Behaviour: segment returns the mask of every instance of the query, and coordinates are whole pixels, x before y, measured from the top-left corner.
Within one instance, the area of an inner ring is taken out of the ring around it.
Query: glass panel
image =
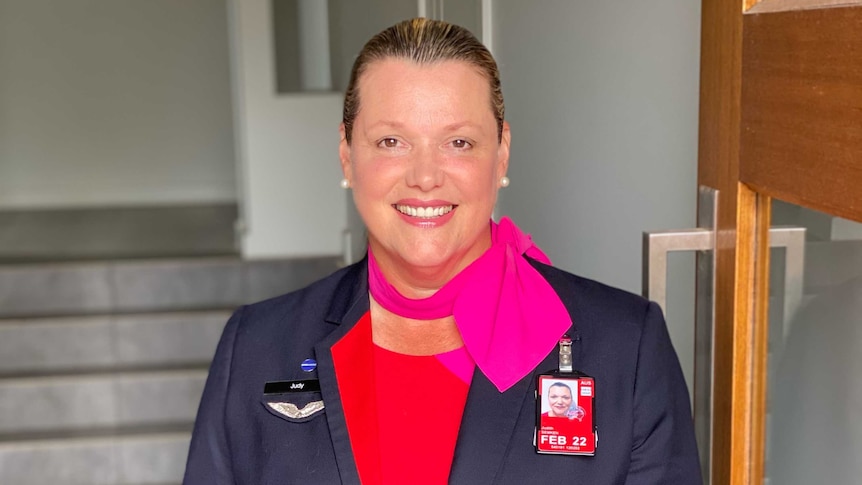
[[[272,0],[273,38],[275,57],[275,84],[277,93],[290,93],[316,91],[344,91],[349,81],[350,72],[354,60],[364,44],[371,36],[397,22],[417,15],[417,0]]]
[[[274,47],[275,57],[276,91],[280,93],[297,92],[302,91],[300,84],[299,35],[298,31],[297,4],[294,0],[273,0],[272,4]]]
[[[273,37],[275,58],[276,93],[285,93],[315,91],[332,91],[332,81],[329,38],[329,18],[327,0],[272,0]]]
[[[782,248],[771,249],[769,315],[769,344],[767,394],[765,483],[776,485],[799,485],[816,483],[857,484],[862,473],[862,423],[858,416],[862,405],[862,266],[862,225],[808,209],[774,200],[772,218],[774,226],[800,226],[805,228],[804,255]],[[801,276],[798,295],[789,294],[784,288],[793,288],[797,276]]]
[[[715,303],[714,305],[715,251],[698,251],[696,256],[694,360],[694,379],[690,389],[693,396],[693,414],[697,443],[704,483],[709,484],[711,480],[712,424],[713,337]],[[698,227],[711,230],[714,235],[717,230],[717,217],[718,191],[701,185],[698,192]]]

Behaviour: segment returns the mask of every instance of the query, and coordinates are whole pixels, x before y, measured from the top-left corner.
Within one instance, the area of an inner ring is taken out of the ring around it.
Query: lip
[[[437,199],[430,200],[408,199],[401,199],[391,206],[401,220],[413,226],[428,229],[440,227],[449,222],[454,216],[459,206],[448,201]],[[409,216],[400,212],[396,208],[397,205],[407,205],[418,208],[437,207],[452,205],[453,209],[445,215],[430,219],[423,219]]]

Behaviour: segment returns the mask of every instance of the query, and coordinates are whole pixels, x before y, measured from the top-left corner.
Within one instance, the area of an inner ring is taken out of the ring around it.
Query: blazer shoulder
[[[582,331],[598,323],[608,331],[612,326],[621,329],[640,329],[654,304],[641,296],[591,279],[576,275],[566,271],[531,259],[531,264],[542,274],[557,293],[572,317],[575,327]]]

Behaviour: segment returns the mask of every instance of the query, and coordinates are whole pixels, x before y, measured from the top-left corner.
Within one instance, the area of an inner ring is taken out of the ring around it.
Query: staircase
[[[182,478],[191,430],[210,361],[225,322],[236,306],[297,289],[337,269],[341,262],[338,257],[246,262],[234,257],[12,264],[0,265],[0,485],[68,484],[109,485],[179,484]]]

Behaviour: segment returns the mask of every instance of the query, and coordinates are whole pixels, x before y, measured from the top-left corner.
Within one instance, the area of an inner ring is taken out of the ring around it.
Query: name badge
[[[315,379],[313,380],[278,381],[272,382],[265,382],[264,394],[301,393],[304,392],[321,392],[319,380]]]
[[[594,400],[596,391],[594,379],[579,372],[565,373],[553,372],[540,375],[538,379],[537,396],[537,422],[534,440],[537,453],[595,456],[598,439],[595,423]]]

